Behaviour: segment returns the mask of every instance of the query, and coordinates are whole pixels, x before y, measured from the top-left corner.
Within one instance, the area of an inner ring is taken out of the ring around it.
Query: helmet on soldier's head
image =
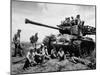
[[[29,47],[29,51],[32,53],[33,52],[35,52],[35,48],[33,47]]]
[[[21,29],[18,29],[18,32],[21,32]]]
[[[70,17],[68,17],[68,20],[70,20]]]
[[[73,15],[72,17],[71,15],[71,19],[74,19]]]
[[[65,20],[69,19],[67,18],[69,17],[65,17]]]
[[[30,53],[33,53],[35,51],[32,49],[31,48]]]
[[[80,18],[80,15],[79,14],[75,17]]]

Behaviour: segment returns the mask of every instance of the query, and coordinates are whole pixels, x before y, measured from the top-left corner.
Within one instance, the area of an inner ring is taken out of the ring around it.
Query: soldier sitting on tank
[[[23,70],[27,69],[31,66],[36,65],[35,58],[35,49],[31,48],[29,52],[28,52],[26,56],[26,60],[24,65]]]
[[[64,21],[63,22],[62,20],[60,25],[57,25],[58,27],[69,26],[71,25],[70,17],[66,17]]]
[[[60,48],[57,54],[59,61],[61,61],[65,59],[65,54],[63,50],[63,48]]]
[[[76,25],[80,25],[84,26],[84,24],[85,22],[81,20],[80,15],[78,14],[75,19],[75,21]]]
[[[57,58],[57,54],[55,46],[51,51],[51,58],[53,59]]]
[[[71,24],[70,17],[66,18],[65,19],[64,23],[65,25],[66,26],[71,26]]]
[[[76,16],[75,21],[76,25],[80,25],[81,23],[81,19],[79,14],[77,15]]]
[[[72,26],[76,25],[74,17],[72,15],[71,20],[71,24]]]
[[[76,15],[75,21],[76,25],[80,25],[79,24],[81,20],[80,19],[80,15],[78,15],[80,14]]]
[[[14,55],[12,56],[16,57],[18,53],[20,57],[21,55],[22,57],[22,49],[20,43],[20,36],[21,30],[19,28],[16,35],[15,33],[13,40],[15,47]]]
[[[79,38],[83,35],[83,31],[82,30],[84,25],[84,21],[81,21],[80,16],[79,14],[78,14],[75,19],[76,26],[77,24],[78,26],[78,38]]]

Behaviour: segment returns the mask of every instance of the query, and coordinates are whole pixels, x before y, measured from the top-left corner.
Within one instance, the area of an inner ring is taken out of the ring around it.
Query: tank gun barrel
[[[25,24],[33,24],[39,26],[50,28],[54,29],[59,30],[59,28],[51,26],[46,25],[41,23],[35,22],[28,19],[25,19]]]

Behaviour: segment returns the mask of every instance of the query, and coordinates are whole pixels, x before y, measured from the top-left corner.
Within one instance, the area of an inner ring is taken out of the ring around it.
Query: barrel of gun
[[[25,24],[31,24],[39,26],[45,27],[53,29],[60,30],[60,29],[56,27],[50,26],[40,23],[32,21],[28,19],[25,19]]]

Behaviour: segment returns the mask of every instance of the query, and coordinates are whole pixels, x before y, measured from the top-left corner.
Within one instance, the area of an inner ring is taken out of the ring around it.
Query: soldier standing
[[[76,26],[77,24],[78,26],[81,22],[80,15],[78,14],[75,19]]]
[[[75,20],[73,16],[71,18],[71,24],[72,26],[76,25],[75,22]]]
[[[21,51],[20,48],[21,50],[20,41],[20,36],[21,30],[19,28],[16,35],[15,33],[13,40],[15,47],[14,55],[12,56],[16,57],[18,53],[21,57],[22,55]]]
[[[35,35],[31,37],[30,38],[30,42],[33,46],[34,47],[36,48],[36,44],[38,40],[38,33],[35,33]]]
[[[77,15],[75,21],[76,25],[78,25],[78,35],[79,37],[82,36],[82,33],[81,28],[83,24],[84,26],[84,21],[82,22],[80,18],[80,15]]]

